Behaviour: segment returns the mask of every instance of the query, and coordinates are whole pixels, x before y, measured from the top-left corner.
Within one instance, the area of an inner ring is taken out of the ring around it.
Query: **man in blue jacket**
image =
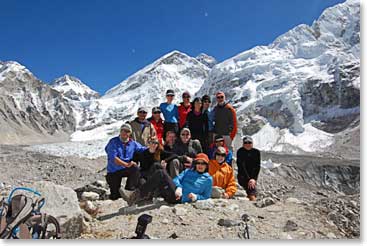
[[[111,200],[116,200],[121,197],[120,193],[121,181],[123,177],[127,177],[127,180],[125,188],[128,191],[132,192],[137,188],[139,180],[140,173],[139,172],[139,168],[136,163],[132,161],[134,153],[143,151],[148,147],[145,147],[130,138],[132,130],[130,124],[123,124],[120,129],[120,135],[111,139],[106,146],[105,149],[108,159],[106,180],[109,186],[111,192],[110,197]]]

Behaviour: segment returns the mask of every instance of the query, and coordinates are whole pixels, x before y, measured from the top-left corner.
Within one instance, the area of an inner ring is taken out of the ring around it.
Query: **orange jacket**
[[[233,140],[237,133],[237,119],[236,112],[232,105],[231,106],[228,102],[228,104],[226,104],[226,107],[230,109],[232,113],[233,121],[233,129],[230,134],[230,138]]]
[[[215,160],[210,160],[209,163],[209,174],[212,176],[213,180],[213,186],[217,186],[223,188],[227,194],[231,197],[236,193],[237,189],[237,185],[234,176],[233,168],[226,163],[224,163],[221,165]]]

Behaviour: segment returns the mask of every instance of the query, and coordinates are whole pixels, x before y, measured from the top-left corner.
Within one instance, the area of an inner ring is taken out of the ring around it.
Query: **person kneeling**
[[[237,186],[235,181],[234,174],[232,167],[225,162],[226,154],[226,149],[223,147],[218,147],[215,153],[215,160],[210,160],[209,165],[209,173],[213,179],[213,187],[212,198],[224,198],[228,199],[234,196],[237,190]]]

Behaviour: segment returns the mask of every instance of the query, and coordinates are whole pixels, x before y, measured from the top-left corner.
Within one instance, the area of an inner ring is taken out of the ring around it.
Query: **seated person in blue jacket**
[[[143,146],[130,138],[132,130],[130,124],[123,124],[120,129],[120,135],[111,139],[106,146],[105,149],[107,156],[108,161],[107,166],[107,171],[106,180],[109,186],[111,193],[109,197],[112,200],[116,200],[121,197],[120,190],[121,186],[121,182],[123,177],[127,177],[127,180],[125,188],[128,191],[133,191],[137,188],[139,180],[140,174],[138,165],[132,160],[135,153],[144,151],[147,147]]]
[[[159,192],[159,194],[166,202],[174,204],[176,203],[193,202],[197,200],[204,200],[211,197],[212,187],[212,178],[208,172],[208,168],[209,160],[206,154],[201,153],[197,155],[194,161],[194,165],[192,169],[187,169],[173,179],[168,175],[165,169],[156,169],[154,173],[148,178],[146,182],[132,193],[128,194],[122,196],[127,201],[130,206],[139,201],[149,199],[151,193]]]
[[[232,166],[233,155],[232,151],[228,149],[228,148],[225,144],[224,139],[222,135],[217,135],[216,134],[214,143],[212,143],[209,147],[208,155],[210,160],[215,160],[216,157],[215,154],[218,148],[221,147],[225,148],[226,152],[226,155],[225,162],[231,166]]]

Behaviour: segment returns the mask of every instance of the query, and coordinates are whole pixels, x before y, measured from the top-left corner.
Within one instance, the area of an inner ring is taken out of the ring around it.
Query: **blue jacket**
[[[201,174],[196,171],[192,169],[186,169],[173,179],[173,181],[177,187],[182,187],[182,197],[181,202],[183,203],[187,202],[191,202],[191,199],[187,198],[189,193],[193,193],[197,196],[197,200],[203,200],[211,198],[212,188],[212,178],[208,172]]]
[[[115,157],[117,157],[122,160],[126,162],[130,162],[133,158],[135,152],[141,152],[148,148],[144,146],[143,146],[137,142],[131,139],[125,144],[122,142],[119,136],[112,138],[108,143],[105,148],[106,153],[107,153],[108,162],[107,167],[107,173],[113,173],[120,170],[124,169],[126,167],[120,166],[115,164]]]
[[[214,120],[215,122],[214,118],[215,114],[214,110],[213,110],[209,108],[210,109],[205,110],[203,113],[207,114],[208,118],[208,130],[209,132],[213,132],[214,130]]]
[[[173,104],[169,104],[165,102],[160,104],[160,109],[164,117],[165,122],[170,123],[177,123],[179,122],[179,118],[178,109],[177,105],[172,103]]]
[[[215,154],[217,150],[217,146],[214,144],[212,144],[209,148],[208,152],[208,156],[210,160],[216,159],[215,158]],[[227,156],[226,154],[225,162],[230,165],[232,166],[233,152],[227,148],[226,148],[228,151]]]

